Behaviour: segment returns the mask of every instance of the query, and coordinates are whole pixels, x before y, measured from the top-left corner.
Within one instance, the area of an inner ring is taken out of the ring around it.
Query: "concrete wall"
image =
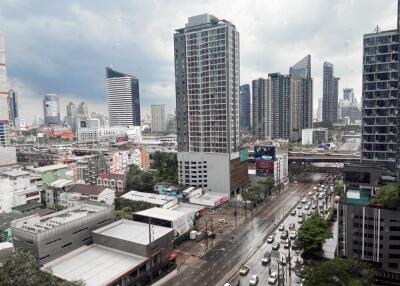
[[[178,152],[178,169],[179,183],[184,185],[204,187],[213,192],[226,193],[230,193],[230,154],[190,152]],[[205,172],[199,173],[199,169],[194,166],[203,165],[207,172],[207,183],[204,183],[204,178]],[[190,182],[185,181],[187,174],[190,178]],[[184,167],[189,166],[188,173],[186,168]],[[203,183],[198,183],[201,179]],[[196,161],[196,164],[191,163]],[[197,183],[193,182],[194,179]],[[186,164],[187,161],[190,164]]]

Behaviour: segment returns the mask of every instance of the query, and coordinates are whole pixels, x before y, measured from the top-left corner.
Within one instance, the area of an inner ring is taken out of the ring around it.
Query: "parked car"
[[[288,226],[289,230],[294,230],[295,229],[295,225],[296,224],[293,223],[289,224],[289,228]]]
[[[249,285],[252,286],[253,286],[257,285],[259,280],[258,275],[252,275],[252,276],[249,281]]]
[[[297,238],[297,232],[295,231],[291,231],[290,236],[289,236],[291,240],[293,240]]]
[[[239,274],[243,276],[248,274],[250,268],[246,265],[243,265],[239,271]]]
[[[282,265],[286,265],[287,264],[287,260],[286,256],[282,256],[281,261]]]
[[[290,244],[289,240],[286,240],[283,245],[283,246],[285,249],[289,249],[290,248]]]
[[[278,231],[283,231],[285,229],[284,224],[281,224],[278,229],[280,230]]]
[[[231,284],[229,283],[225,283],[224,286],[231,286]]]
[[[297,204],[297,209],[301,209],[302,207],[302,205],[300,203],[298,206]]]
[[[271,274],[269,276],[268,280],[268,284],[272,285],[276,284],[278,277],[278,276],[277,272],[271,272]]]
[[[280,243],[279,242],[275,242],[272,246],[273,251],[274,250],[278,250],[280,247]]]
[[[299,218],[302,218],[303,217],[303,213],[301,212],[299,212],[298,215]]]
[[[303,218],[302,217],[298,219],[298,223],[301,224],[303,223]]]
[[[268,236],[267,239],[267,243],[273,243],[274,241],[274,236],[270,235],[272,236]]]
[[[310,209],[310,205],[308,203],[305,207],[305,210],[309,210]]]
[[[297,215],[296,214],[296,210],[294,210],[296,209],[292,210],[290,214],[293,216]]]
[[[224,219],[219,219],[219,223],[224,224],[226,223],[226,220]]]
[[[300,201],[304,204],[308,201],[306,200],[308,199],[304,198]]]

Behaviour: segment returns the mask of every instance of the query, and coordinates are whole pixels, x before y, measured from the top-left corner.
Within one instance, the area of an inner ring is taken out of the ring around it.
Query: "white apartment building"
[[[151,131],[156,133],[159,132],[166,132],[166,110],[165,112],[166,107],[164,103],[160,105],[151,105]]]
[[[33,201],[40,202],[40,194],[38,186],[40,183],[40,179],[33,177],[31,177],[29,172],[23,171],[16,169],[11,170],[0,173],[0,213],[7,213],[11,212],[13,207],[19,206]]]
[[[97,141],[106,141],[115,142],[119,140],[118,138],[125,138],[127,140],[131,140],[137,142],[141,142],[141,134],[140,127],[134,126],[129,127],[117,126],[107,128],[78,128],[77,133],[77,137],[78,141],[82,142]]]

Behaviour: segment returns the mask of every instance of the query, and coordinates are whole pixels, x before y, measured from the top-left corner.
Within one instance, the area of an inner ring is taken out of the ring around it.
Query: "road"
[[[224,238],[203,256],[188,266],[176,276],[163,285],[176,285],[180,286],[199,285],[218,285],[224,282],[239,269],[242,263],[250,258],[263,243],[263,239],[274,229],[277,219],[282,218],[283,210],[288,210],[297,204],[310,188],[313,184],[290,184],[287,191],[282,192],[265,203],[260,211],[237,228]]]
[[[272,244],[265,242],[263,245],[245,264],[250,267],[249,273],[245,276],[239,276],[238,271],[228,282],[233,286],[237,285],[238,280],[240,280],[240,285],[249,285],[250,277],[255,274],[259,276],[259,281],[258,285],[268,285],[269,269],[270,267],[272,272],[278,273],[278,260],[281,260],[283,256],[289,257],[289,249],[290,251],[292,269],[294,269],[296,264],[296,260],[301,261],[300,252],[294,252],[291,248],[287,249],[283,248],[283,241],[279,238],[282,232],[277,229],[273,231],[274,242],[280,242],[280,247],[278,251],[272,251]],[[307,204],[299,202],[294,209],[296,210],[296,214],[287,216],[283,224],[287,231],[289,224],[295,224],[295,230],[299,229],[301,225],[299,222],[299,212],[304,213],[302,214],[308,216],[317,211],[312,209],[306,210],[305,205]],[[290,271],[288,265],[284,269],[284,282],[280,285],[300,285],[301,282],[294,272],[294,270]],[[317,197],[313,197],[306,196],[307,202],[315,206],[319,205],[323,205],[323,208],[319,210],[323,212],[333,205],[333,199],[320,201]],[[265,254],[266,253],[272,253],[272,259],[271,263],[265,266],[260,263]],[[281,265],[279,269],[283,269]],[[273,284],[278,286],[278,283]]]

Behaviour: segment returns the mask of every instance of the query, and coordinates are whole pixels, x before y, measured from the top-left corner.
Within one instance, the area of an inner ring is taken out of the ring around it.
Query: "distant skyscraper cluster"
[[[252,93],[253,117],[252,121],[253,133],[254,138],[259,140],[274,139],[301,139],[301,130],[312,127],[312,110],[313,83],[311,75],[311,56],[308,55],[300,61],[291,67],[288,75],[283,75],[279,73],[270,73],[267,78],[261,78],[253,80],[252,87],[253,91]]]
[[[139,80],[133,76],[112,69],[111,67],[106,67],[106,80],[108,101],[109,123],[110,126],[141,126],[140,108]]]

